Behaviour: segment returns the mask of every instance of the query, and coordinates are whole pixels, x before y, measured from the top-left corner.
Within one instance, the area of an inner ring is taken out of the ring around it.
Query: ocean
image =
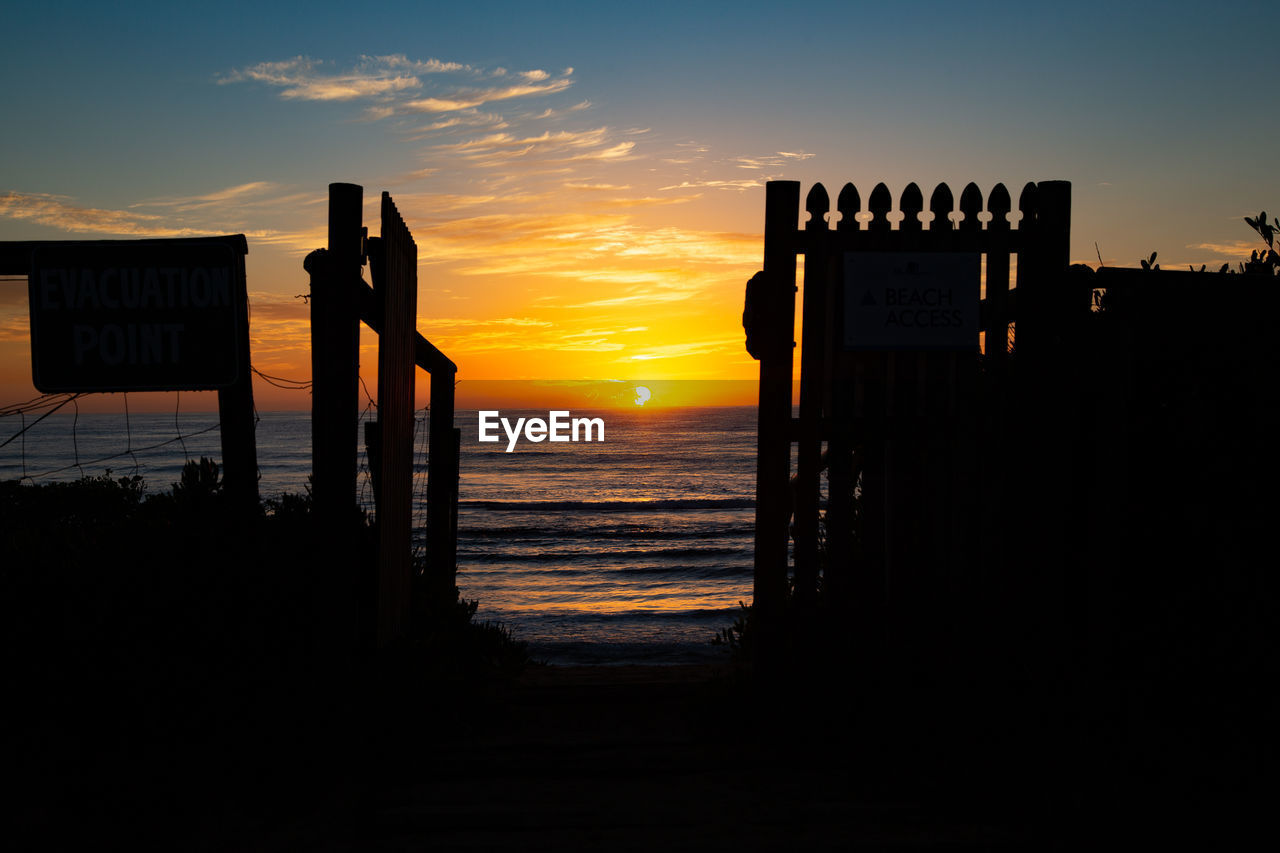
[[[463,597],[479,601],[478,618],[507,625],[538,660],[556,664],[690,663],[722,659],[726,651],[710,642],[751,596],[755,469],[755,409],[750,407],[573,410],[573,417],[598,417],[604,421],[604,441],[519,443],[511,453],[505,435],[495,443],[477,442],[477,411],[459,410],[454,422],[462,431],[458,535],[458,584]],[[39,423],[0,450],[0,479],[64,480],[111,471],[114,476],[141,475],[149,491],[163,491],[177,480],[185,460],[221,456],[216,413],[77,414],[63,410]],[[263,498],[304,491],[310,468],[310,415],[306,412],[261,413],[256,433]],[[414,492],[425,495],[425,415],[420,421]],[[19,432],[24,421],[13,415],[0,418],[0,442]],[[547,411],[502,410],[504,418],[547,417]],[[370,505],[370,484],[361,459],[360,500]],[[416,525],[425,524],[425,506],[415,511]]]

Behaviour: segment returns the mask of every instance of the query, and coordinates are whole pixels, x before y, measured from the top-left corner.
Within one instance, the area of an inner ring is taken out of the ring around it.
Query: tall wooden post
[[[313,642],[319,652],[345,654],[369,641],[370,578],[365,576],[355,543],[359,359],[359,328],[358,287],[363,256],[362,188],[354,184],[330,184],[328,251],[312,252],[304,264],[311,276],[312,410],[313,478],[312,493],[317,534],[325,559],[316,569],[314,596],[318,618]]]
[[[313,492],[316,513],[323,524],[346,523],[355,507],[357,458],[359,355],[359,313],[356,288],[362,263],[362,186],[334,182],[330,187],[328,252],[313,262],[311,285]]]
[[[766,184],[766,209],[763,290],[754,309],[765,314],[767,333],[760,352],[755,550],[754,559],[754,606],[758,634],[757,665],[772,672],[780,662],[778,645],[787,590],[788,523],[791,511],[790,486],[791,449],[790,435],[794,330],[797,225],[799,212],[799,182],[776,181]]]

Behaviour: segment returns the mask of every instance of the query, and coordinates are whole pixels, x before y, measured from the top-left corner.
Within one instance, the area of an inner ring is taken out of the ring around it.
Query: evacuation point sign
[[[42,246],[33,252],[29,284],[33,381],[41,392],[73,392],[212,389],[233,385],[238,375],[237,341],[242,290],[232,249],[223,244],[66,244]]]
[[[977,350],[979,339],[980,254],[948,252],[850,252],[845,255],[844,275],[845,303],[844,345],[846,349],[867,350]]]

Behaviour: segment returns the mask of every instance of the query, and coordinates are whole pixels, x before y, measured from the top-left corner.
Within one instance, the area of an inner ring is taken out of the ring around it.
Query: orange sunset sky
[[[366,222],[376,234],[378,193],[390,190],[420,247],[418,329],[459,364],[463,404],[468,383],[492,380],[741,380],[732,393],[748,403],[756,366],[744,350],[740,324],[743,284],[761,265],[765,181],[856,182],[865,195],[880,180],[897,196],[907,183],[993,186],[1056,178],[1073,181],[1073,261],[1132,266],[1156,249],[1165,267],[1241,260],[1258,243],[1241,220],[1280,198],[1280,179],[1249,151],[1278,135],[1275,111],[1255,108],[1248,79],[1274,72],[1274,53],[1247,20],[1277,16],[1262,5],[1163,4],[1155,17],[1138,4],[1110,3],[1040,11],[1009,4],[923,4],[901,13],[864,3],[806,5],[804,15],[775,4],[647,4],[644,15],[592,4],[535,8],[479,3],[449,10],[389,3],[374,20],[336,5],[193,5],[52,3],[6,13],[24,38],[5,50],[3,104],[11,129],[0,140],[0,240],[110,239],[246,233],[253,365],[264,373],[303,381],[310,377],[306,253],[325,244],[327,184],[341,180],[365,186]],[[0,281],[0,403],[32,398],[25,281]],[[254,391],[260,410],[308,408],[308,394],[258,384]],[[134,408],[172,409],[169,395],[130,395]],[[363,362],[372,388],[373,334],[365,332]],[[183,408],[212,408],[212,394],[189,394]],[[56,61],[40,46],[58,44]]]

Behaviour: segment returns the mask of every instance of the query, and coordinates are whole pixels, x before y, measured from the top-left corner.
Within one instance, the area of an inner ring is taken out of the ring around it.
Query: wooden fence
[[[355,184],[330,184],[328,249],[309,254],[305,266],[311,276],[313,395],[313,497],[320,524],[333,531],[345,531],[358,513],[356,499],[359,362],[359,325],[361,320],[379,335],[378,419],[366,428],[377,515],[379,557],[376,577],[355,581],[355,597],[365,603],[358,645],[382,647],[406,635],[410,626],[413,446],[415,366],[429,371],[431,380],[425,592],[428,598],[452,600],[456,571],[456,515],[460,432],[453,427],[455,364],[416,331],[417,289],[417,246],[388,193],[381,194],[381,237],[369,238],[362,222],[363,188]],[[328,578],[332,596],[341,599],[352,587],[350,578]],[[339,541],[334,547],[351,562],[338,571],[356,571],[361,559]],[[373,288],[363,282],[360,270],[368,262]]]
[[[900,195],[897,227],[890,217],[893,201],[885,184],[875,186],[863,211],[861,195],[851,183],[840,191],[834,211],[822,185],[813,186],[806,199],[807,223],[800,222],[800,187],[792,181],[767,185],[764,270],[748,285],[747,347],[761,362],[755,580],[755,601],[763,649],[778,649],[790,583],[798,629],[818,624],[811,618],[821,584],[825,602],[849,614],[848,627],[862,660],[922,665],[965,633],[966,603],[1008,575],[1005,548],[1014,491],[1031,481],[1056,487],[1038,489],[1039,535],[1053,538],[1038,575],[1060,584],[1070,547],[1067,532],[1077,514],[1070,453],[1006,453],[1011,438],[1071,446],[1074,381],[1062,358],[1075,326],[1090,310],[1091,289],[1068,275],[1070,184],[1056,181],[1025,185],[1019,197],[1015,227],[1010,193],[999,184],[984,198],[974,183],[962,190],[958,206],[945,183],[933,190],[926,213],[922,191],[912,183]],[[846,344],[844,261],[848,254],[869,253],[979,253],[985,270],[979,325],[986,351],[976,335],[962,350],[860,349]],[[792,417],[796,273],[798,256],[804,259],[799,417]],[[1039,388],[1010,409],[1008,382],[1010,340],[1015,341],[1021,371],[1034,370]],[[789,578],[788,540],[794,540],[794,568]],[[1042,625],[1056,621],[1041,612]],[[825,470],[826,512],[822,511]]]

